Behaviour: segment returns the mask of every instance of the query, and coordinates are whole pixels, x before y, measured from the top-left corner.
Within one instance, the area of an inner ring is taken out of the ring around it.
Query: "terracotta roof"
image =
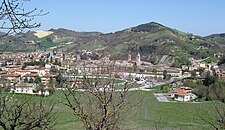
[[[59,68],[59,70],[67,70],[67,68]]]
[[[175,91],[177,94],[182,95],[186,95],[189,94],[185,91],[179,88],[178,87]]]
[[[6,68],[17,68],[19,66],[13,65],[8,65],[10,66],[6,66]]]
[[[12,73],[10,74],[6,74],[5,77],[19,77],[21,75],[19,74]]]
[[[45,68],[35,68],[35,70],[45,70]]]
[[[0,75],[3,74],[7,74],[7,71],[0,71]]]
[[[18,70],[15,72],[31,72],[28,70]]]
[[[23,77],[35,77],[39,75],[36,73],[29,73],[31,74],[27,74]]]

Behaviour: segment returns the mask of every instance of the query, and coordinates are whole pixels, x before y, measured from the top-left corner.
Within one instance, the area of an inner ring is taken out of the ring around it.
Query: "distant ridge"
[[[153,32],[161,29],[165,29],[168,28],[158,23],[154,22],[149,22],[151,23],[142,24],[132,28],[131,27],[131,31],[138,32]]]
[[[8,44],[7,52],[8,51],[16,52],[21,51],[50,50],[52,48],[56,48],[62,52],[82,53],[81,58],[86,59],[93,59],[93,60],[101,58],[109,54],[111,59],[122,59],[126,60],[129,53],[133,56],[137,55],[137,53],[141,53],[141,60],[150,62],[154,64],[165,64],[174,66],[178,67],[182,64],[189,64],[188,58],[192,57],[197,59],[201,59],[207,57],[214,56],[214,54],[220,54],[225,52],[225,34],[216,34],[205,37],[203,37],[184,32],[174,29],[172,29],[159,23],[153,22],[148,23],[139,25],[126,29],[112,33],[105,34],[100,32],[78,32],[62,28],[56,29],[51,29],[48,31],[42,31],[47,34],[40,37],[36,37],[33,33],[29,32],[21,36],[16,38],[12,36],[8,36],[0,39],[0,49],[5,46],[3,44]],[[92,52],[87,54],[82,52]]]

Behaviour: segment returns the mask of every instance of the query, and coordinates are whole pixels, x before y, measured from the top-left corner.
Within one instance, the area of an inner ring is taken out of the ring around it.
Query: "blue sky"
[[[166,26],[177,29],[182,31],[204,36],[215,33],[225,33],[225,0],[31,0],[31,2],[28,2],[29,8],[37,7],[38,9],[42,9],[47,12],[49,12],[49,14],[45,16],[37,18],[35,20],[42,23],[42,27],[39,29],[43,29],[47,30],[51,28],[65,28],[77,31],[97,31],[106,33],[110,32],[114,32],[141,24],[153,21],[158,22]]]

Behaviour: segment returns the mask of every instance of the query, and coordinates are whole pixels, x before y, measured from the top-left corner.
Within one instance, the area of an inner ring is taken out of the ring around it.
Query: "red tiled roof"
[[[7,74],[7,71],[0,71],[0,75],[3,74]]]
[[[28,70],[18,70],[15,72],[31,72]]]
[[[12,73],[10,74],[6,74],[5,77],[19,77],[21,75],[19,74]]]
[[[36,73],[29,73],[31,74],[27,74],[23,77],[35,77],[39,75]]]
[[[177,94],[182,95],[186,95],[189,94],[185,91],[179,88],[178,87],[175,91]]]
[[[45,70],[45,68],[35,68],[35,70]]]
[[[19,66],[13,65],[8,65],[10,66],[6,66],[6,68],[17,68]]]
[[[67,70],[67,68],[59,68],[59,70]]]

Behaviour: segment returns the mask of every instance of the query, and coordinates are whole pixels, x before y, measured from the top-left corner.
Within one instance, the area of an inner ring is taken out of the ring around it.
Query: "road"
[[[183,77],[173,78],[172,78],[168,81],[163,82],[153,83],[146,85],[136,88],[129,88],[128,92],[129,91],[151,91],[153,90],[149,88],[152,88],[165,84],[171,83],[177,80],[179,80],[187,77],[181,76]],[[120,92],[125,90],[122,89],[118,89],[114,90],[116,92]],[[78,90],[74,90],[77,91],[87,91],[84,89],[76,89]],[[57,88],[57,90],[65,90],[65,88]],[[160,95],[158,95],[160,99],[164,100],[164,98]],[[103,89],[99,89],[98,91],[104,91]],[[109,89],[111,88],[109,88],[108,91],[113,91]],[[119,84],[124,84],[125,82],[121,83]]]

